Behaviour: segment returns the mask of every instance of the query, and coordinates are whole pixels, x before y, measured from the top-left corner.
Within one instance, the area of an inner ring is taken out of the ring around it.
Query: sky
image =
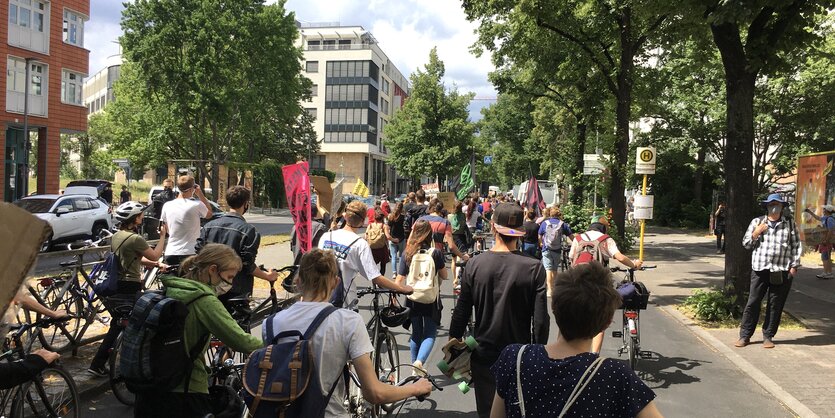
[[[476,57],[468,51],[476,39],[475,24],[467,22],[459,0],[288,0],[285,6],[287,10],[295,12],[296,20],[303,22],[339,22],[343,25],[360,25],[373,34],[382,49],[402,73],[409,74],[424,66],[433,47],[437,46],[440,59],[444,62],[446,71],[445,83],[448,87],[457,86],[460,92],[476,92],[476,97],[490,100],[474,100],[470,106],[471,120],[480,120],[480,109],[492,103],[497,93],[486,77],[493,67],[488,56]],[[108,57],[120,53],[116,42],[121,33],[120,25],[122,2],[114,0],[91,0],[91,16],[85,27],[85,45],[90,51],[90,75],[104,68]]]

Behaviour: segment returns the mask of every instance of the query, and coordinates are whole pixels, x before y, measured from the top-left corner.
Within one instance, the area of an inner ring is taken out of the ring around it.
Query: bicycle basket
[[[625,282],[618,285],[617,290],[623,300],[621,309],[632,309],[643,310],[647,308],[650,292],[642,282]]]
[[[405,307],[399,306],[388,306],[382,310],[380,314],[382,322],[388,327],[397,327],[402,325],[409,319],[410,309]]]

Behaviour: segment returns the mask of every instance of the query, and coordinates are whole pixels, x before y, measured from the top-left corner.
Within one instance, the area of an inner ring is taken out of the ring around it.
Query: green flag
[[[457,197],[459,201],[463,201],[474,186],[474,182],[471,173],[471,164],[466,164],[463,168],[461,172],[460,179],[460,187],[457,192]]]

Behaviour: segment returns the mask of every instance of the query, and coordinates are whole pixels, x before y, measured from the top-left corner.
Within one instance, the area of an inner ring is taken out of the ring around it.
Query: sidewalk
[[[801,416],[835,416],[835,342],[835,281],[814,278],[823,271],[818,262],[800,269],[786,304],[786,310],[805,324],[808,330],[798,331],[781,330],[775,337],[776,349],[766,350],[761,347],[762,336],[759,329],[752,339],[752,345],[741,349],[732,346],[738,337],[738,329],[715,330],[690,327],[698,334],[703,334],[703,340],[721,352],[767,390]],[[691,322],[675,310],[674,305],[680,303],[695,290],[723,286],[724,256],[715,254],[715,242],[712,238],[690,235],[680,231],[664,228],[650,228],[645,241],[646,258],[649,264],[658,264],[660,269],[643,274],[653,293],[653,301],[685,325],[690,326]]]

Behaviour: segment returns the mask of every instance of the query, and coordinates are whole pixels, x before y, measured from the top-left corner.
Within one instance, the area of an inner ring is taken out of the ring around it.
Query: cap
[[[492,219],[496,232],[502,235],[509,236],[520,237],[525,235],[524,226],[524,210],[519,206],[512,203],[500,203],[494,210]]]
[[[831,213],[835,212],[835,206],[831,205],[825,205],[821,208],[823,208],[823,210]]]
[[[786,201],[782,199],[781,195],[777,193],[773,193],[768,196],[762,203],[768,204],[769,203],[774,202],[778,202],[786,205]]]

